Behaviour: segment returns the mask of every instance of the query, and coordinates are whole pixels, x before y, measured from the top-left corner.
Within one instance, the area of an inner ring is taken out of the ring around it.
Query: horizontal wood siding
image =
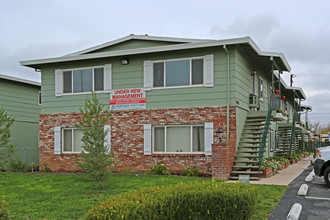
[[[154,61],[161,60],[174,59],[204,56],[208,54],[214,54],[214,87],[209,88],[201,87],[154,89],[146,92],[147,104],[147,108],[152,109],[164,108],[202,106],[221,106],[227,104],[227,55],[221,47],[219,48],[205,48],[202,50],[192,50],[178,51],[174,53],[169,52],[148,54],[136,56],[128,56],[129,61],[129,65],[120,65],[120,58],[103,59],[80,62],[68,63],[61,65],[53,66],[49,66],[42,68],[42,96],[43,100],[42,109],[42,113],[78,112],[88,94],[63,95],[60,97],[55,97],[55,85],[54,81],[55,77],[55,69],[66,69],[104,65],[105,64],[112,63],[112,89],[137,88],[143,88],[143,63],[146,59]],[[98,96],[104,105],[109,107],[110,101],[110,94],[99,93]],[[233,63],[230,64],[231,72],[231,90],[235,89],[233,71],[234,67]]]
[[[40,107],[38,104],[38,92],[40,91],[40,87],[11,81],[2,79],[0,79],[0,106],[4,107],[8,113],[14,115],[16,121],[22,121],[39,122],[39,117]]]

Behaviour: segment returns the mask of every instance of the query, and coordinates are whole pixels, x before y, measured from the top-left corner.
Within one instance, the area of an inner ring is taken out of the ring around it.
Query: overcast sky
[[[281,52],[285,55],[292,69],[291,73],[297,76],[294,80],[294,86],[302,87],[307,97],[303,104],[313,105],[313,112],[308,116],[311,121],[320,121],[325,124],[330,123],[330,87],[329,83],[330,71],[330,1],[326,0],[278,0],[274,1],[260,0],[212,0],[168,0],[164,1],[150,0],[17,0],[0,0],[0,74],[40,81],[40,74],[31,69],[20,66],[19,61],[60,56],[77,51],[132,34],[147,34],[157,36],[219,39],[249,36],[255,41],[262,51]],[[289,73],[285,72],[283,77],[289,86]]]

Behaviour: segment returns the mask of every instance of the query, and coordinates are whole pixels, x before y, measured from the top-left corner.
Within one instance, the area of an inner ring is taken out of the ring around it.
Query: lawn
[[[0,196],[3,196],[8,204],[11,219],[37,219],[41,218],[52,219],[83,219],[87,211],[94,205],[100,201],[111,196],[144,186],[161,185],[168,185],[183,182],[206,181],[210,181],[210,179],[190,177],[166,176],[130,175],[117,175],[111,176],[105,185],[106,190],[103,192],[98,191],[90,181],[86,175],[78,174],[46,174],[42,173],[38,174],[20,173],[5,173],[0,175]],[[257,212],[252,219],[267,219],[274,208],[285,191],[286,187],[277,186],[253,185],[257,188],[258,194]]]

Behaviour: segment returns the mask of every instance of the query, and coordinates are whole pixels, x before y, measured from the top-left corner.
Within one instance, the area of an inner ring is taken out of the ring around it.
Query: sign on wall
[[[146,102],[145,93],[143,89],[144,88],[135,88],[131,89],[126,89],[112,90],[110,94],[110,109],[113,110],[121,110],[140,109],[145,109],[146,107]]]

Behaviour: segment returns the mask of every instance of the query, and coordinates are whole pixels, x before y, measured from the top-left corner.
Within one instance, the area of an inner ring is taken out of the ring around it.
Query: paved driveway
[[[304,182],[307,175],[313,170],[313,166],[309,166],[295,179],[288,185],[291,186],[287,189],[284,195],[281,199],[278,205],[274,210],[269,219],[272,220],[278,220],[285,219],[291,208],[294,203],[300,203],[302,206],[302,211],[299,220],[330,220],[330,188],[326,186],[323,177],[319,177],[315,176],[312,182]],[[307,194],[307,196],[298,196],[297,193],[300,187],[304,183],[308,185],[309,187]]]

